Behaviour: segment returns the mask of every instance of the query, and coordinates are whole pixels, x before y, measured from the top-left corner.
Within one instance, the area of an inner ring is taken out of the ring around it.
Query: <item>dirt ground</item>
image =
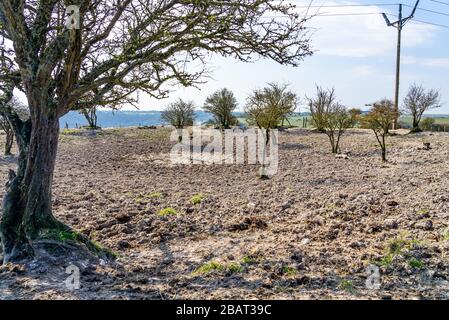
[[[374,135],[366,130],[352,130],[343,137],[342,150],[349,159],[340,159],[330,154],[327,136],[303,129],[290,129],[280,134],[278,173],[270,179],[262,180],[257,177],[258,165],[171,165],[169,129],[110,129],[90,136],[71,131],[61,135],[54,187],[54,212],[58,218],[118,255],[114,264],[81,265],[81,289],[72,291],[65,287],[67,261],[55,261],[55,266],[41,265],[37,262],[21,265],[0,265],[0,299],[367,299],[449,299],[449,134],[442,133],[411,135],[401,134],[388,138],[389,162],[382,163]],[[1,157],[0,162],[0,180],[6,180],[7,168],[14,168],[14,158]],[[366,286],[377,266],[379,270],[380,289]],[[157,213],[166,208],[173,208],[175,213],[162,216]],[[430,142],[432,150],[425,150],[422,142]]]

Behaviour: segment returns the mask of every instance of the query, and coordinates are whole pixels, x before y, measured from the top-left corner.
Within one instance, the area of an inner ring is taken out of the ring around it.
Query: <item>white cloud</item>
[[[381,14],[391,7],[387,7],[369,6],[370,7],[336,7],[330,8],[310,9],[309,13],[313,13],[318,10],[317,14],[308,22],[308,26],[317,28],[312,37],[312,44],[318,50],[318,54],[322,54],[335,56],[358,57],[364,57],[383,56],[390,55],[395,50],[397,41],[397,32],[395,28],[387,26]],[[403,30],[403,38],[402,45],[405,47],[414,47],[433,40],[432,31],[437,28],[429,25],[409,24]],[[325,2],[325,5],[346,4],[354,4],[354,2]],[[340,14],[340,16],[326,16],[326,15]],[[347,14],[368,14],[366,15],[345,15]],[[308,5],[305,1],[298,5]],[[296,9],[302,11],[303,9]]]
[[[357,66],[350,69],[350,71],[354,76],[361,77],[365,77],[375,75],[377,70],[375,67],[368,65],[360,65],[362,66]]]
[[[403,64],[416,65],[433,68],[440,68],[449,69],[449,58],[420,58],[412,56],[404,56],[402,60]]]

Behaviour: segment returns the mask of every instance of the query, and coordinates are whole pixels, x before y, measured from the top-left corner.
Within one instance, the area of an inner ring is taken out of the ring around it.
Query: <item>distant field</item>
[[[434,118],[436,122],[434,123],[439,124],[449,124],[449,116],[445,117],[438,116],[432,117],[434,116],[426,116],[429,118]],[[412,122],[412,117],[408,116],[404,117],[401,117],[400,120],[406,123],[411,124]]]
[[[289,118],[289,120],[291,125],[297,127],[303,127],[304,119],[305,117],[307,120],[307,127],[310,127],[310,123],[311,117],[309,116],[293,116]],[[434,118],[436,122],[434,123],[439,124],[445,124],[449,125],[449,116],[434,116],[428,115],[430,116],[425,116],[427,117]],[[412,117],[408,116],[400,117],[400,121],[407,124],[411,125],[412,123]],[[246,123],[246,119],[244,117],[240,117],[238,118],[241,123]],[[284,124],[288,125],[288,122]]]

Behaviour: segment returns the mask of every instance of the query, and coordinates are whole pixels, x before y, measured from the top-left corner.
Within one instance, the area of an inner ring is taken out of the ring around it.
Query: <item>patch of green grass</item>
[[[61,242],[70,241],[80,241],[82,240],[82,236],[79,232],[68,230],[53,229],[44,230],[41,234],[42,237],[51,239],[56,240]]]
[[[135,197],[134,201],[138,204],[143,204],[147,203],[150,199],[155,199],[163,197],[163,194],[160,192],[154,192],[152,193],[144,194],[140,194]]]
[[[79,135],[82,131],[79,129],[62,129],[60,132],[61,135]]]
[[[234,273],[238,273],[243,272],[244,268],[244,267],[237,263],[232,263],[227,266],[227,271],[232,274]]]
[[[200,193],[201,194],[197,194],[192,197],[190,201],[194,205],[200,204],[203,200],[204,199],[204,195]]]
[[[394,256],[390,254],[388,254],[380,259],[377,263],[379,266],[386,267],[390,266],[393,260]]]
[[[389,242],[387,246],[386,255],[383,257],[375,264],[386,267],[390,266],[393,261],[395,257],[403,254],[405,250],[410,250],[413,246],[418,244],[422,244],[422,241],[415,239],[407,240],[403,234],[401,236]]]
[[[109,249],[104,247],[100,244],[97,242],[93,240],[90,240],[90,242],[94,249],[98,252],[105,252],[111,256],[115,258],[118,258],[119,256],[119,254]]]
[[[443,234],[443,239],[445,240],[449,240],[449,230],[446,230]]]
[[[284,266],[282,269],[282,274],[283,274],[287,276],[294,276],[298,274],[298,272],[295,268],[288,266]]]
[[[158,214],[160,216],[175,215],[177,214],[176,210],[170,207],[166,208],[165,208],[159,211]]]
[[[252,264],[257,263],[258,259],[256,257],[250,256],[244,256],[242,259],[242,263],[244,264],[248,264],[248,265]]]
[[[430,213],[430,210],[428,209],[422,209],[418,211],[418,215],[426,215]]]
[[[388,253],[394,256],[398,255],[402,253],[403,249],[405,249],[408,243],[407,240],[406,240],[402,238],[397,238],[390,242],[388,246]]]
[[[244,271],[244,267],[238,263],[235,263],[225,264],[214,261],[211,261],[201,266],[192,273],[194,275],[204,275],[210,273],[214,271],[217,271],[221,273],[227,273],[231,274],[243,272]]]
[[[226,267],[225,265],[215,261],[211,261],[203,265],[197,269],[192,273],[195,275],[200,275],[209,273],[213,271],[217,271],[222,272],[226,271]]]
[[[411,268],[418,269],[423,269],[425,268],[425,264],[420,260],[415,258],[411,258],[408,263]]]
[[[355,288],[353,283],[352,281],[347,279],[343,279],[340,283],[339,287],[343,290],[351,293],[353,292]]]
[[[152,198],[161,198],[163,196],[161,192],[154,192],[150,194],[145,195],[147,196],[145,197]]]

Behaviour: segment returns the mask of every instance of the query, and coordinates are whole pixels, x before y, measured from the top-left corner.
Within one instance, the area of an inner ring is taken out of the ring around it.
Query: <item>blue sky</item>
[[[340,16],[316,16],[309,21],[308,26],[317,28],[312,37],[312,45],[316,51],[314,55],[305,59],[299,67],[286,67],[267,60],[260,60],[250,64],[240,63],[231,58],[211,57],[209,64],[213,71],[212,78],[198,88],[175,88],[168,99],[156,100],[142,95],[139,104],[141,110],[160,110],[179,97],[192,100],[200,107],[208,95],[218,89],[226,87],[234,92],[239,102],[239,108],[243,109],[246,97],[254,89],[273,81],[291,84],[291,88],[301,97],[313,95],[315,84],[335,87],[339,100],[349,107],[360,107],[384,97],[393,98],[394,89],[396,40],[397,30],[387,26],[381,15],[370,13],[385,12],[397,15],[398,6],[374,6],[364,7],[321,8],[318,12],[323,15],[338,14],[368,13],[368,15]],[[413,21],[405,26],[403,33],[401,88],[401,101],[409,85],[415,82],[429,88],[437,88],[441,90],[444,105],[430,113],[449,113],[449,29]],[[418,9],[414,19],[449,26],[449,16],[439,15]],[[312,5],[359,4],[397,4],[396,0],[381,0],[337,1],[315,0]],[[422,0],[418,8],[426,9],[449,14],[449,5],[439,4],[430,0]],[[411,6],[416,2],[412,0],[402,0],[403,4]],[[310,1],[293,0],[300,7]],[[404,7],[404,16],[410,12],[412,8]],[[306,107],[302,106],[300,111],[306,111]],[[449,0],[440,0],[448,4]]]

